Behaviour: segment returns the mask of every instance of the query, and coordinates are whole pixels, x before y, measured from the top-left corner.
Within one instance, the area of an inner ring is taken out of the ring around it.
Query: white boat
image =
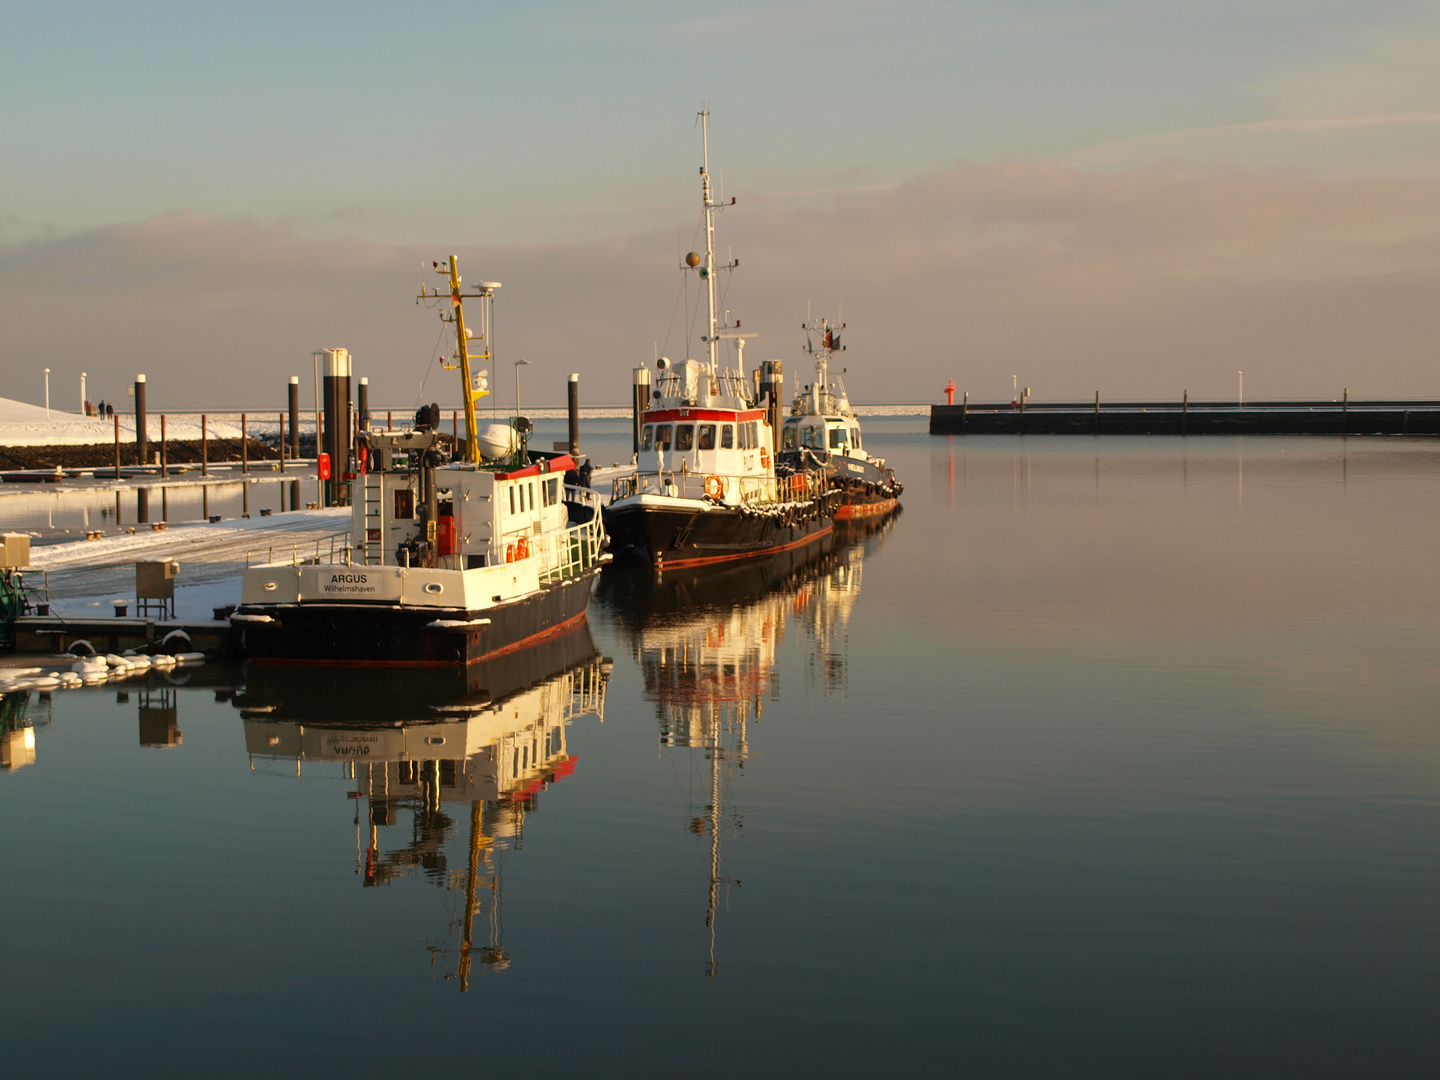
[[[864,447],[860,422],[851,405],[841,376],[830,377],[829,364],[831,357],[845,348],[841,341],[844,323],[834,324],[823,318],[801,324],[807,335],[806,351],[815,358],[815,377],[811,383],[798,387],[788,416],[782,426],[780,461],[798,470],[818,468],[824,471],[832,488],[839,493],[840,504],[835,511],[836,522],[885,515],[898,508],[903,486],[883,459],[871,455]]]
[[[586,488],[565,485],[565,473],[577,466],[570,456],[527,451],[528,422],[518,416],[499,440],[485,440],[502,457],[486,459],[477,430],[475,400],[485,394],[483,372],[472,374],[464,300],[481,302],[480,340],[488,342],[489,312],[498,283],[484,282],[465,293],[454,255],[433,266],[448,279],[448,291],[422,289],[421,299],[443,305],[442,318],[454,325],[457,346],[453,366],[464,381],[467,434],[462,455],[448,462],[437,406],[422,407],[411,430],[368,429],[360,434],[353,471],[351,542],[330,560],[293,560],[246,569],[240,607],[230,619],[243,628],[244,652],[252,662],[466,665],[526,646],[583,621],[594,579],[608,555],[602,553],[604,534],[599,498]]]

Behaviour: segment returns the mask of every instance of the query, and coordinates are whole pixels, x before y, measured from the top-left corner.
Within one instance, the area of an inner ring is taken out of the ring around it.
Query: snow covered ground
[[[32,549],[32,566],[27,572],[27,584],[39,588],[43,571],[48,571],[51,612],[76,618],[113,614],[116,599],[134,604],[135,561],[175,559],[180,565],[176,581],[176,614],[181,619],[210,619],[215,606],[239,603],[241,577],[246,565],[326,554],[348,540],[350,509],[343,508],[275,514],[269,517],[170,526],[158,532],[141,525],[128,532],[93,541],[74,541]]]

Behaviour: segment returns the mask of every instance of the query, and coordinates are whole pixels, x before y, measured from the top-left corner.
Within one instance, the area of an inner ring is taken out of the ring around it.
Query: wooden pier
[[[133,648],[149,650],[165,643],[167,636],[179,631],[189,639],[188,647],[172,641],[171,647],[160,651],[196,651],[205,653],[207,657],[232,658],[239,656],[239,632],[226,620],[160,620],[148,618],[97,616],[79,618],[29,615],[14,619],[13,628],[16,653],[58,654],[67,652],[76,641],[88,641],[97,653],[120,653]]]
[[[1048,403],[968,403],[931,406],[930,434],[1141,435],[1321,435],[1360,436],[1383,435],[1440,435],[1440,400],[1341,400],[1227,402],[1182,400],[1103,403],[1098,394],[1093,401]]]

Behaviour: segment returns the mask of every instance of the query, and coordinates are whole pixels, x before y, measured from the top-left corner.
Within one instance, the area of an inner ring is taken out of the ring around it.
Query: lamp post
[[[519,391],[520,375],[519,370],[520,366],[529,366],[530,362],[526,359],[522,358],[514,362],[515,368],[516,392],[515,390],[516,400],[516,416],[520,416],[520,406]]]
[[[50,367],[45,367],[44,372],[45,400],[45,406],[48,422],[50,418],[50,406],[49,383]]]
[[[81,407],[80,411],[82,415],[88,415],[88,411],[86,408],[87,395],[86,397],[86,384],[87,372],[82,372],[80,376],[80,395]]]

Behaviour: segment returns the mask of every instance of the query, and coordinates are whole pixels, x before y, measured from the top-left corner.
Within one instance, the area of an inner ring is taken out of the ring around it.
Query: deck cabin
[[[624,480],[616,498],[645,494],[694,499],[703,497],[729,505],[776,501],[790,496],[777,492],[774,464],[775,438],[765,409],[754,403],[755,388],[751,381],[732,369],[711,377],[705,364],[693,359],[665,368],[657,383],[654,407],[643,415],[635,476]]]
[[[502,473],[471,465],[455,464],[435,468],[434,568],[471,569],[512,562],[537,544],[541,535],[556,535],[566,528],[569,512],[564,499],[564,470],[574,465],[568,457]],[[352,516],[353,545],[367,566],[419,566],[417,541],[424,541],[428,531],[422,509],[426,496],[419,471],[403,467],[365,473]]]
[[[853,416],[823,415],[808,414],[788,417],[783,424],[781,447],[782,451],[809,449],[847,456],[864,457],[862,438],[858,423]]]

